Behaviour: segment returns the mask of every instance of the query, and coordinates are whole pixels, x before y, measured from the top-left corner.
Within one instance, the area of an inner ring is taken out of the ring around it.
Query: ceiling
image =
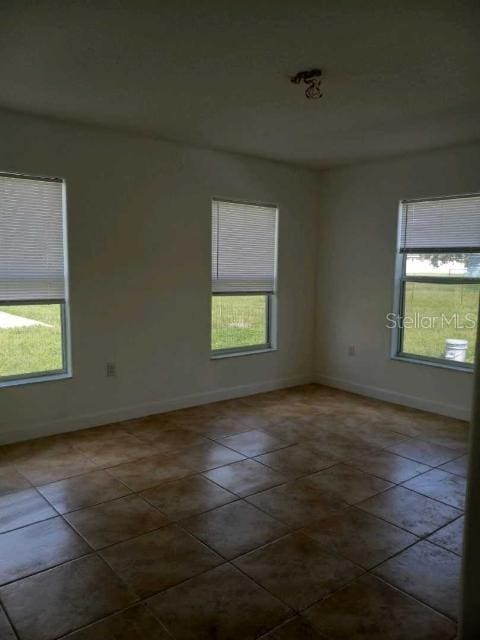
[[[1,4],[0,39],[0,107],[76,121],[105,125],[199,145],[317,167],[331,166],[480,139],[480,3],[475,0],[287,0],[94,0],[62,1],[3,0]],[[291,84],[289,77],[302,69],[319,66],[324,70],[323,99],[306,100],[302,86]]]

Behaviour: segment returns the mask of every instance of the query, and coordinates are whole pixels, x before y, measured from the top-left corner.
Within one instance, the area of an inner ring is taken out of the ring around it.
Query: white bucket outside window
[[[445,344],[445,359],[452,360],[460,362],[465,362],[467,353],[468,345],[468,341],[461,339],[446,339]]]

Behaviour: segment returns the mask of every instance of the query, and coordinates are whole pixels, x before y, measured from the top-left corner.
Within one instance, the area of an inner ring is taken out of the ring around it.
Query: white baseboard
[[[98,413],[67,417],[45,422],[18,422],[6,431],[0,431],[0,444],[4,444],[19,441],[67,432],[89,427],[101,425],[145,416],[209,403],[234,398],[305,384],[313,382],[313,375],[303,375],[287,378],[281,378],[275,380],[232,387],[223,388],[212,391],[193,394],[141,404],[106,410]]]
[[[353,393],[378,399],[393,403],[402,405],[468,421],[470,418],[470,410],[461,406],[453,405],[430,401],[424,398],[400,393],[388,389],[367,385],[361,384],[338,378],[327,376],[317,373],[315,377],[315,382],[323,385],[348,391]]]
[[[326,376],[318,373],[314,376],[304,375],[245,385],[223,388],[212,391],[193,394],[136,405],[125,406],[91,414],[72,416],[45,422],[19,422],[15,424],[9,423],[10,429],[0,432],[0,444],[19,441],[81,429],[173,410],[234,398],[315,382],[323,385],[406,406],[466,420],[470,419],[470,411],[464,407],[429,401],[423,398],[403,394],[386,389],[357,383],[342,379]]]

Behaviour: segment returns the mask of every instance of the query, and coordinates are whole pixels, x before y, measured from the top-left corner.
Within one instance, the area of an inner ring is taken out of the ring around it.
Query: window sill
[[[270,346],[269,348],[256,349],[242,351],[238,351],[219,353],[211,353],[210,360],[216,360],[223,359],[232,357],[247,356],[274,352],[278,349]]]
[[[446,361],[445,362],[441,361],[419,358],[413,356],[394,355],[390,356],[392,360],[400,361],[406,363],[423,365],[467,373],[474,373],[474,366],[466,364],[467,363],[450,364]]]
[[[68,372],[61,373],[48,375],[35,376],[20,378],[5,380],[0,380],[0,388],[14,387],[36,383],[56,381],[68,379],[72,379],[72,374]]]

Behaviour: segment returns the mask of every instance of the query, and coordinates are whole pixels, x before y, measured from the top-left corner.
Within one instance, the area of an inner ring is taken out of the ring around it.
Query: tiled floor
[[[168,640],[252,640],[450,640],[456,636],[466,468],[467,424],[313,385],[233,400],[8,446],[0,447],[0,639],[5,640]]]

